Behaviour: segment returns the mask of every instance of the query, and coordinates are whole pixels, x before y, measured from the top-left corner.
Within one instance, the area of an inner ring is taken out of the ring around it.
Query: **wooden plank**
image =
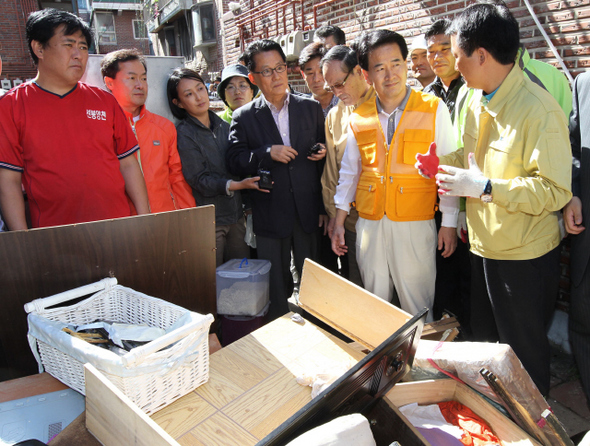
[[[372,350],[379,345],[410,319],[411,315],[337,275],[307,258],[304,264],[299,297],[299,304],[302,308],[355,341]]]
[[[177,442],[154,421],[144,413],[127,397],[96,369],[90,364],[85,364],[86,397],[86,427],[100,442],[106,446],[133,445],[138,446],[180,446]]]
[[[178,438],[188,432],[197,424],[203,420],[213,415],[217,411],[214,407],[199,396],[195,392],[191,392],[178,400],[167,406],[165,411],[161,410],[151,415],[151,419],[153,420],[168,433],[174,438]]]
[[[0,383],[0,403],[34,396],[47,393],[68,389],[68,387],[47,373],[42,373],[12,380],[6,381]]]
[[[216,314],[215,263],[215,218],[213,206],[65,226],[0,233],[0,343],[0,365],[4,349],[4,362],[16,369],[16,377],[34,374],[39,371],[27,341],[27,323],[23,305],[35,299],[45,297],[97,281],[113,274],[121,284],[152,296],[159,297],[193,311]]]
[[[467,386],[449,378],[440,380],[431,380],[401,383],[396,384],[385,396],[390,402],[399,407],[415,402],[421,405],[434,404],[439,402],[455,400],[465,405],[487,422],[492,431],[501,439],[503,445],[520,446],[541,446],[538,442],[533,439],[519,427],[493,407],[483,398]]]
[[[254,446],[258,441],[258,439],[234,422],[229,418],[221,413],[217,413],[200,424],[189,433],[178,440],[181,445],[192,446]]]
[[[237,399],[231,402],[223,411],[226,415],[255,436],[260,439],[266,436],[298,410],[311,400],[311,388],[299,385],[291,372],[285,368],[283,368]]]

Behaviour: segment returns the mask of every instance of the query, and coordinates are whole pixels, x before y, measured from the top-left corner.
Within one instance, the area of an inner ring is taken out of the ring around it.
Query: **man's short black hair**
[[[314,38],[317,37],[325,39],[331,36],[333,36],[336,45],[345,45],[346,41],[345,34],[343,30],[337,26],[331,25],[323,25],[315,30]]]
[[[456,35],[456,43],[469,58],[477,48],[485,48],[497,62],[503,65],[514,64],[520,43],[519,28],[518,23],[505,4],[499,0],[493,3],[478,3],[470,5],[454,20],[448,34]]]
[[[246,49],[242,55],[244,61],[246,66],[250,72],[256,71],[254,56],[262,52],[277,51],[281,57],[286,64],[286,57],[279,43],[275,41],[267,39],[263,39],[254,42],[249,45]]]
[[[137,61],[141,62],[145,69],[147,75],[147,68],[144,56],[136,49],[123,49],[111,52],[105,55],[100,64],[102,78],[107,77],[115,79],[117,73],[120,71],[119,64],[130,61]]]
[[[78,17],[70,12],[49,8],[30,13],[26,23],[26,36],[28,43],[29,50],[35,64],[38,64],[38,58],[35,54],[31,45],[33,40],[38,41],[44,49],[48,42],[54,35],[57,28],[62,25],[65,25],[64,35],[69,36],[80,30],[86,39],[89,46],[92,42],[92,32],[88,24]]]
[[[313,42],[305,47],[301,51],[298,62],[301,70],[304,70],[305,65],[312,60],[316,58],[321,59],[326,53],[325,45],[320,42]]]
[[[407,60],[408,50],[404,37],[393,31],[383,29],[362,33],[358,39],[356,45],[359,64],[363,70],[368,71],[369,69],[369,56],[372,51],[382,46],[390,44],[396,44],[399,46],[403,60]]]
[[[452,21],[448,18],[444,18],[436,21],[429,27],[425,34],[426,42],[428,39],[437,35],[445,35],[452,24]]]
[[[344,45],[338,45],[331,48],[325,55],[320,62],[320,67],[323,69],[324,64],[333,61],[340,61],[345,72],[351,72],[358,64],[358,60],[356,51],[349,47]]]

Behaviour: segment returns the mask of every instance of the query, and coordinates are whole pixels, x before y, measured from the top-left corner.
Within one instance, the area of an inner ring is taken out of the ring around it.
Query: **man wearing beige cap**
[[[434,81],[436,76],[429,63],[427,56],[427,43],[424,35],[418,35],[412,42],[410,49],[411,70],[414,78],[418,80],[423,88],[425,87]]]

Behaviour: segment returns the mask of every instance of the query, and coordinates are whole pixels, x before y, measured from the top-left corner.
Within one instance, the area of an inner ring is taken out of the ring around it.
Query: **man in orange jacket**
[[[135,50],[124,49],[112,52],[106,55],[101,62],[101,71],[105,84],[115,97],[125,114],[138,139],[140,150],[136,152],[146,183],[151,212],[161,212],[192,207],[196,206],[191,188],[186,182],[182,173],[181,161],[177,149],[177,139],[176,130],[172,122],[163,117],[148,111],[145,106],[148,90],[146,65],[143,56]]]

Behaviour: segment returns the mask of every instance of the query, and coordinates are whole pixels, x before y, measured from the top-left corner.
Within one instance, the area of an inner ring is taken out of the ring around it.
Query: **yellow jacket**
[[[372,220],[380,220],[385,214],[392,221],[415,221],[432,219],[434,215],[437,195],[437,188],[434,179],[426,179],[419,175],[414,166],[416,153],[426,153],[435,136],[436,115],[439,99],[433,96],[418,93],[412,89],[407,104],[394,134],[390,147],[387,146],[378,116],[375,101],[367,101],[357,108],[349,121],[361,154],[362,170],[356,192],[356,207],[360,217]]]
[[[484,204],[479,198],[467,198],[467,219],[472,253],[486,258],[502,260],[524,260],[540,257],[556,247],[560,241],[557,214],[571,198],[571,151],[567,124],[565,116],[559,105],[549,93],[525,78],[521,69],[516,64],[488,103],[480,90],[476,90],[466,113],[462,149],[441,158],[439,163],[461,167],[467,166],[468,153],[474,152],[477,163],[486,177],[491,179],[493,202]]]

